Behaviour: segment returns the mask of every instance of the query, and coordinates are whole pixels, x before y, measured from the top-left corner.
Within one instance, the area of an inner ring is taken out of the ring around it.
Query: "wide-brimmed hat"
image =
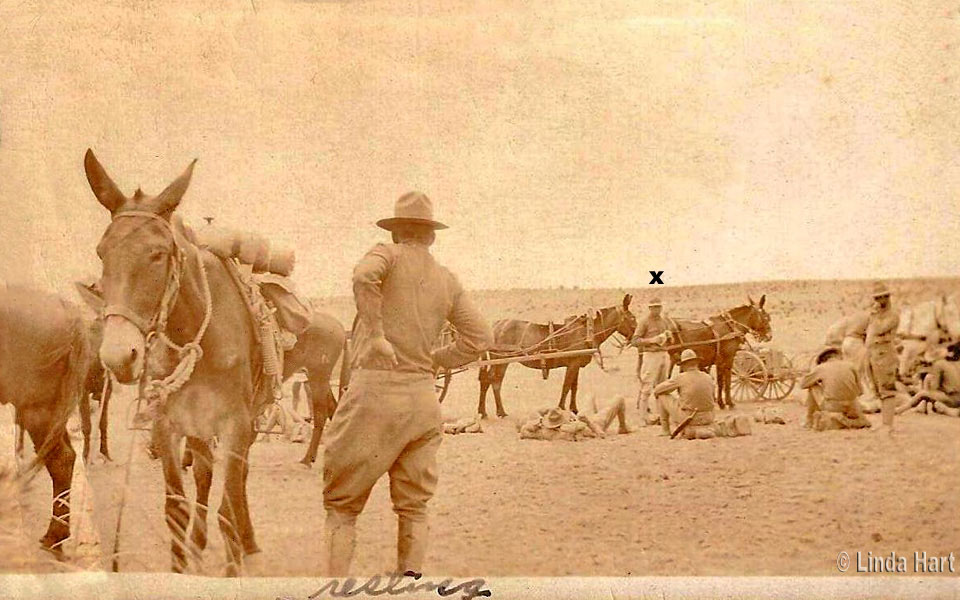
[[[680,364],[691,361],[697,361],[699,360],[698,356],[694,350],[687,348],[681,353],[679,363]]]
[[[877,282],[873,283],[872,292],[872,298],[878,298],[892,295],[889,289],[883,282]]]
[[[648,307],[662,307],[662,303],[659,297],[653,297],[648,303]]]
[[[540,426],[547,429],[557,429],[567,421],[559,408],[551,408],[541,417]]]
[[[446,229],[447,225],[434,220],[433,203],[426,195],[420,192],[409,192],[398,199],[395,205],[394,217],[378,220],[376,225],[391,232],[399,224],[418,224],[431,226],[434,230]]]
[[[816,355],[814,359],[814,364],[820,364],[825,361],[830,354],[842,355],[841,349],[837,347],[832,345],[828,345],[820,350]]]

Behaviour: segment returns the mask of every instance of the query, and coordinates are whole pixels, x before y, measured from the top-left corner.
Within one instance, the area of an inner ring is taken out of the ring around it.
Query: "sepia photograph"
[[[960,6],[947,0],[600,0],[539,2],[436,0],[0,0],[0,599],[85,598],[315,600],[350,597],[453,598],[957,598],[960,522],[953,510],[960,488]]]

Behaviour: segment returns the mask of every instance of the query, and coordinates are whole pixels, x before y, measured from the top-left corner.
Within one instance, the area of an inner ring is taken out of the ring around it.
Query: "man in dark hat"
[[[653,297],[648,304],[648,315],[637,327],[631,344],[638,348],[638,364],[637,375],[640,383],[636,407],[640,410],[641,425],[656,424],[661,413],[654,397],[652,414],[649,405],[654,388],[669,377],[670,363],[669,355],[663,347],[669,327],[665,318],[661,316],[662,303],[658,297]]]
[[[800,387],[807,390],[807,413],[804,427],[820,431],[828,429],[852,429],[870,427],[869,421],[863,416],[857,399],[861,390],[858,371],[854,364],[841,358],[841,350],[833,346],[828,346],[819,352],[815,359],[815,367],[800,380]]]
[[[375,245],[354,268],[353,285],[359,320],[353,334],[353,371],[349,386],[326,430],[324,459],[324,505],[327,512],[326,527],[329,576],[348,574],[355,544],[355,522],[375,484],[383,474],[389,473],[391,499],[398,518],[398,572],[421,572],[428,541],[427,506],[437,484],[437,452],[442,436],[442,418],[434,387],[434,370],[443,367],[453,368],[476,360],[492,343],[492,330],[469,299],[456,277],[433,259],[429,249],[435,239],[435,231],[447,227],[433,219],[432,202],[423,193],[411,192],[397,200],[394,217],[381,220],[376,225],[391,232],[394,243]],[[449,345],[433,350],[445,321],[453,323],[459,336]]]
[[[713,429],[714,417],[713,407],[715,387],[712,377],[698,368],[699,359],[695,351],[689,348],[682,351],[679,362],[680,374],[657,385],[654,391],[659,405],[662,435],[669,436],[674,428],[689,417],[694,415],[687,428],[688,437],[695,433],[695,437],[710,438],[716,436]]]
[[[874,303],[867,326],[866,335],[866,345],[870,379],[874,390],[881,403],[882,426],[874,430],[885,430],[892,435],[896,405],[896,386],[898,363],[895,335],[899,325],[899,316],[891,304],[891,293],[883,282],[874,282],[872,294]]]

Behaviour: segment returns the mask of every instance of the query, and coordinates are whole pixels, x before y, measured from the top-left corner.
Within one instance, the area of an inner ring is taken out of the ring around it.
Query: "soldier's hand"
[[[393,347],[382,335],[371,339],[367,352],[361,361],[361,364],[368,365],[372,368],[386,370],[398,367],[398,361]]]

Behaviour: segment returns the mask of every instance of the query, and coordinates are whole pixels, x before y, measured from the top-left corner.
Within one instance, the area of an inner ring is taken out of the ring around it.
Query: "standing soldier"
[[[666,340],[669,328],[666,319],[661,316],[662,304],[659,298],[655,297],[648,304],[649,313],[644,321],[638,326],[631,344],[638,347],[639,354],[637,374],[640,384],[637,401],[637,407],[641,413],[641,425],[654,424],[659,420],[660,410],[653,392],[655,387],[669,377],[670,361],[669,355],[662,345]],[[650,396],[654,396],[654,407],[651,415],[649,403]]]
[[[329,576],[347,575],[355,546],[355,522],[375,484],[383,474],[389,473],[391,501],[398,518],[397,560],[398,572],[421,572],[428,540],[427,505],[437,485],[437,452],[442,438],[442,418],[434,387],[434,371],[441,367],[453,368],[473,361],[492,344],[492,331],[451,272],[437,263],[429,251],[437,230],[447,227],[433,219],[432,202],[420,192],[410,192],[397,200],[394,217],[377,221],[378,226],[392,233],[393,244],[378,244],[356,265],[352,280],[359,321],[354,333],[355,356],[350,384],[327,429],[324,457],[324,496]],[[459,337],[449,345],[432,350],[444,323],[449,320],[456,328]]]
[[[866,345],[870,379],[873,388],[881,403],[882,425],[873,431],[885,430],[892,435],[896,403],[896,389],[895,384],[897,376],[898,360],[895,344],[894,336],[899,324],[899,316],[891,305],[891,294],[886,285],[881,282],[875,282],[873,288],[874,306],[870,314],[866,330]]]

